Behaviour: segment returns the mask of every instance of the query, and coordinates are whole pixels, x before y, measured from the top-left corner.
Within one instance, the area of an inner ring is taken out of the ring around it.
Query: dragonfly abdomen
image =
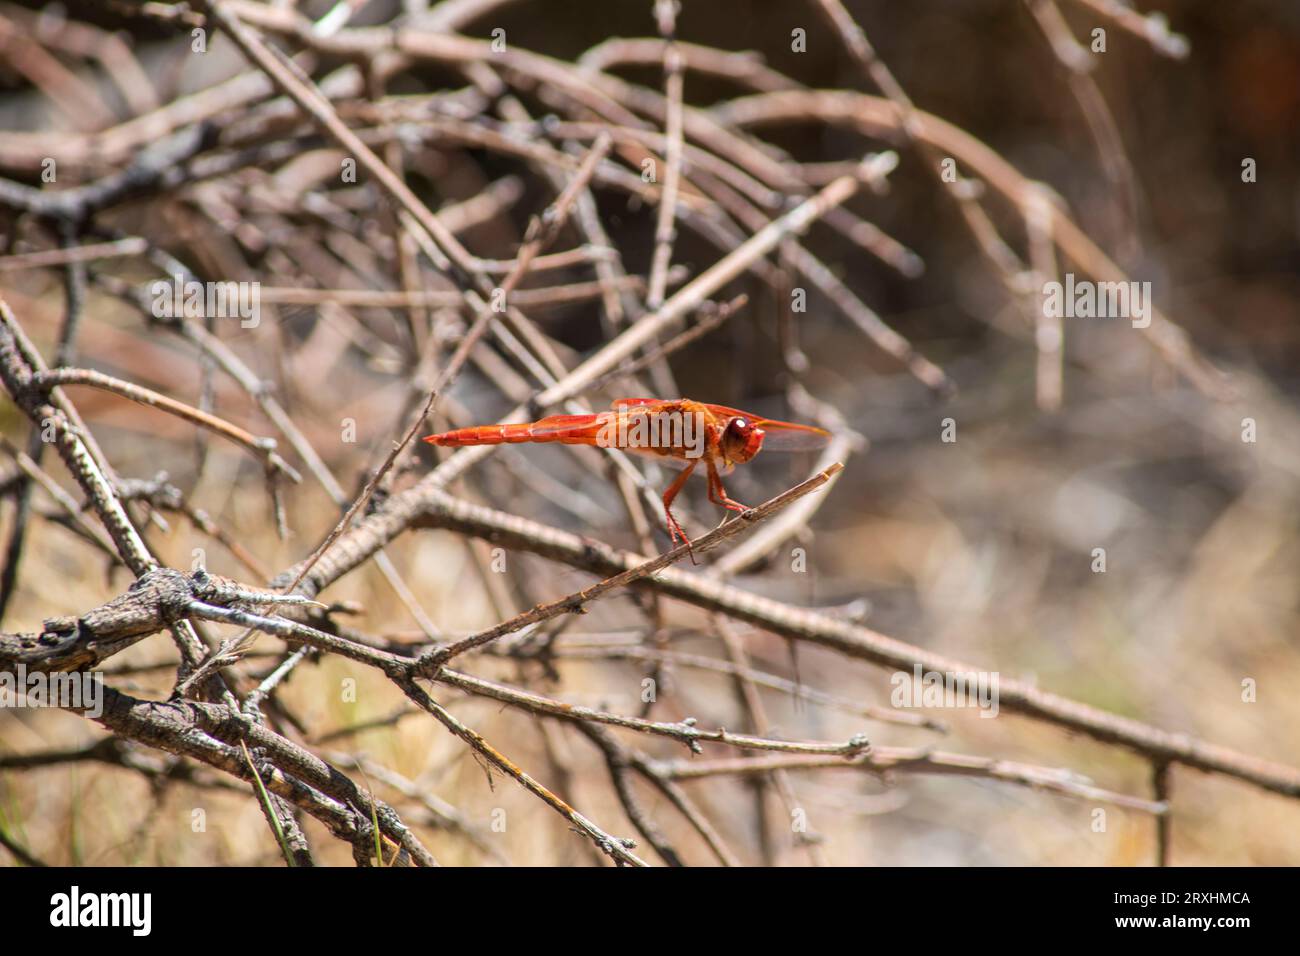
[[[473,445],[492,445],[506,443],[541,443],[556,442],[568,444],[596,444],[596,439],[606,416],[584,415],[554,416],[533,423],[512,423],[464,428],[425,437],[425,441],[441,447],[459,447]]]
[[[530,435],[532,424],[510,424],[502,425],[480,426],[458,429],[425,437],[425,441],[440,447],[459,447],[475,445],[491,445],[505,443],[521,443],[539,440]]]

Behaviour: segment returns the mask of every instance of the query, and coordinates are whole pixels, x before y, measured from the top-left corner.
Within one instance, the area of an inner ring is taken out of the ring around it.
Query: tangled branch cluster
[[[811,394],[789,291],[811,289],[857,337],[940,397],[952,391],[948,374],[875,313],[843,275],[857,261],[915,279],[920,257],[852,209],[860,194],[884,195],[899,164],[919,164],[958,211],[973,244],[1035,329],[1039,405],[1059,407],[1064,349],[1033,297],[1066,268],[1102,283],[1129,279],[1053,194],[968,133],[916,107],[839,0],[810,2],[861,89],[812,90],[753,56],[695,44],[678,35],[676,2],[654,2],[654,38],[607,40],[572,61],[521,48],[486,24],[510,0],[452,0],[375,20],[367,5],[342,3],[315,21],[292,5],[207,1],[97,5],[163,37],[181,70],[227,67],[169,99],[117,36],[88,23],[4,9],[0,42],[29,42],[23,75],[74,120],[75,131],[12,133],[0,138],[0,200],[10,254],[0,258],[0,278],[40,270],[63,281],[62,317],[50,347],[36,346],[39,304],[15,288],[0,301],[0,377],[29,431],[25,448],[6,440],[8,524],[0,611],[13,606],[38,526],[59,525],[111,565],[118,596],[30,633],[0,633],[0,667],[52,672],[97,669],[109,681],[97,722],[113,736],[88,746],[0,756],[0,768],[19,770],[94,759],[162,785],[254,794],[288,862],[309,866],[319,855],[307,817],[347,844],[359,865],[436,865],[426,833],[445,829],[480,859],[501,857],[480,807],[454,806],[377,758],[338,742],[417,714],[433,718],[492,775],[511,779],[588,841],[595,857],[621,864],[752,861],[719,818],[719,797],[688,782],[760,779],[797,818],[800,774],[852,768],[891,781],[908,774],[970,776],[1151,814],[1168,859],[1171,768],[1188,767],[1300,797],[1300,771],[1003,678],[1000,710],[1139,754],[1152,767],[1151,795],[1101,788],[1078,772],[979,754],[879,742],[894,732],[936,738],[944,726],[913,712],[865,704],[858,689],[826,691],[753,658],[744,635],[764,633],[895,671],[986,672],[879,632],[848,615],[768,597],[754,571],[808,531],[839,472],[864,444],[832,404]],[[615,394],[675,394],[673,365],[708,334],[743,321],[757,296],[777,302],[781,386],[791,409],[835,434],[807,479],[695,540],[702,567],[674,567],[689,549],[663,550],[658,470],[622,455],[575,448],[562,481],[511,449],[462,448],[435,462],[411,443],[422,430],[604,408]],[[285,693],[295,677],[330,658],[382,676],[393,716],[329,732],[308,725]],[[181,461],[198,440],[192,471],[182,479],[123,474],[83,403],[137,403]],[[260,475],[278,540],[242,535],[193,501],[216,473],[232,476],[231,447]],[[554,686],[578,662],[633,666],[657,688],[640,712],[570,703]],[[256,322],[159,307],[156,284],[254,283],[261,303]],[[445,575],[444,595],[460,587],[451,551],[469,563],[501,623],[459,634],[428,609],[427,579]],[[1139,337],[1162,364],[1200,391],[1221,398],[1229,384],[1158,309]],[[489,740],[459,706],[474,699],[507,706],[537,720],[548,766],[528,766],[509,741]],[[869,145],[840,162],[801,162],[763,135],[793,123],[840,127]],[[731,682],[746,732],[694,719],[663,690],[713,674]],[[577,802],[570,752],[581,740],[595,748],[633,837]],[[771,717],[772,700],[851,713],[864,729],[842,739],[793,739]],[[165,561],[170,516],[220,547],[238,579]],[[1080,0],[1079,7],[1171,56],[1187,52],[1161,22],[1117,4]],[[572,621],[609,595],[633,597],[634,624],[607,635],[568,633]],[[1064,65],[1089,82],[1056,0],[1026,0]],[[611,209],[652,210],[653,234],[644,256],[610,239]],[[157,389],[89,366],[124,334],[145,343],[133,366]],[[111,72],[112,98],[58,64],[88,39]],[[382,575],[382,607],[329,599],[329,588],[365,568]],[[435,530],[454,535],[436,566],[410,561],[403,544]],[[597,340],[579,352],[556,319],[599,315]],[[176,658],[138,666],[116,661],[130,647],[160,652],[157,634],[170,633]],[[346,421],[382,421],[361,446],[323,426],[343,408]],[[736,91],[710,106],[691,105],[684,93],[698,77]],[[713,636],[721,656],[683,651],[673,637],[684,631]],[[431,182],[473,183],[466,197],[434,209]],[[706,263],[682,258],[683,235],[714,250]],[[130,692],[144,674],[171,678],[161,694]],[[839,263],[814,251],[819,231],[841,243]],[[617,496],[569,485],[603,475]],[[809,835],[797,850],[823,862],[827,850]],[[539,207],[517,236],[513,213]],[[1,831],[10,850],[31,862],[32,853]],[[334,509],[321,527],[318,491]],[[521,593],[537,606],[510,615]],[[56,475],[50,446],[74,484]],[[364,611],[374,631],[349,623]]]

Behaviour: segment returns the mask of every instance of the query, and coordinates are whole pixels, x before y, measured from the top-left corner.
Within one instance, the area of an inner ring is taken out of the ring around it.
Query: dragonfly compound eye
[[[736,417],[729,422],[727,428],[727,436],[729,440],[730,456],[734,461],[745,462],[753,458],[761,448],[765,432],[760,428],[756,427],[745,418]]]

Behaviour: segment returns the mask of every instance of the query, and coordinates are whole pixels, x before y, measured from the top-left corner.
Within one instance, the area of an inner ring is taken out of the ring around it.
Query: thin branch
[[[985,757],[919,748],[879,747],[850,759],[837,761],[822,757],[773,755],[749,759],[733,758],[665,762],[658,765],[661,771],[675,780],[697,780],[720,775],[743,775],[785,770],[857,769],[884,775],[907,773],[969,776],[1005,782],[1085,800],[1098,801],[1163,817],[1169,808],[1165,802],[1148,800],[1096,787],[1087,779],[1071,771]]]
[[[651,310],[657,309],[664,301],[667,271],[671,261],[675,233],[674,217],[681,176],[683,137],[682,105],[685,63],[675,44],[676,20],[679,7],[679,0],[656,0],[654,10],[659,30],[665,41],[663,59],[665,82],[665,96],[668,104],[666,133],[667,143],[663,192],[659,202],[655,235],[655,249],[653,254],[646,305]]]
[[[479,734],[459,720],[430,697],[412,679],[400,684],[408,697],[422,709],[430,713],[452,732],[492,765],[510,777],[568,821],[576,830],[590,839],[596,847],[621,865],[644,866],[648,865],[630,851],[636,846],[633,841],[612,836],[557,796],[516,765]]]
[[[275,452],[275,439],[260,438],[221,418],[139,385],[93,370],[76,368],[60,367],[38,373],[32,378],[32,387],[43,390],[65,386],[85,386],[113,393],[140,404],[166,412],[230,440],[244,448],[262,461],[267,469],[281,473],[296,483],[301,481],[301,476]]]
[[[749,750],[807,754],[851,756],[868,749],[870,745],[865,735],[857,735],[844,742],[790,741],[729,732],[724,727],[714,730],[700,729],[693,717],[674,723],[645,720],[569,703],[444,668],[436,675],[438,681],[471,693],[492,698],[527,710],[569,720],[594,722],[678,740],[686,744],[693,753],[702,753],[701,741]]]
[[[691,553],[705,553],[749,527],[756,525],[795,501],[827,484],[843,469],[842,463],[833,464],[796,486],[760,505],[740,513],[736,519],[725,522],[693,544],[685,543],[663,554],[564,597],[535,607],[493,627],[448,646],[427,652],[417,663],[416,672],[419,676],[433,676],[447,662],[462,653],[484,645],[528,626],[535,625],[565,613],[581,613],[586,605],[610,592],[627,586],[655,574]]]

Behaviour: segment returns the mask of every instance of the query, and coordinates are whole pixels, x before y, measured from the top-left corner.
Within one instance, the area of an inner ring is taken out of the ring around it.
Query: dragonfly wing
[[[822,449],[830,440],[830,433],[820,428],[781,421],[759,419],[753,423],[765,433],[762,450],[796,452]]]
[[[569,415],[550,416],[532,424],[530,428],[531,440],[545,442],[559,442],[575,444],[594,444],[601,429],[608,423],[612,416],[608,412],[599,414]]]
[[[621,398],[615,400],[611,405],[611,409],[616,412],[624,410],[631,410],[644,407],[661,405],[670,406],[676,405],[677,403],[654,398]]]
[[[762,417],[746,411],[725,406],[710,404],[704,406],[713,414],[723,420],[723,422],[735,417],[740,417],[752,422],[762,421]]]

